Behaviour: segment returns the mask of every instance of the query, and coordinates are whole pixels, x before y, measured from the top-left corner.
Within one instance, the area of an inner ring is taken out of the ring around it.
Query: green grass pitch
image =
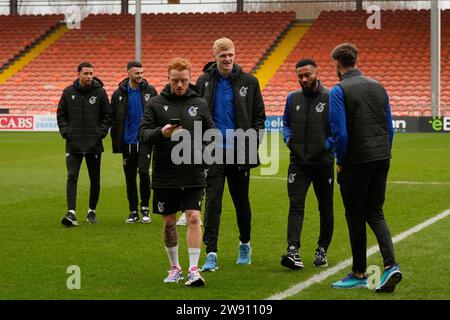
[[[306,267],[301,271],[291,271],[281,267],[279,261],[286,248],[286,233],[288,202],[285,179],[288,162],[288,149],[280,143],[280,170],[276,176],[262,179],[257,177],[260,173],[259,169],[252,170],[251,199],[253,216],[251,245],[253,249],[252,266],[237,266],[235,262],[238,251],[238,236],[235,213],[229,195],[225,193],[219,241],[218,261],[220,269],[213,273],[205,273],[206,284],[205,288],[186,288],[183,283],[163,284],[169,266],[162,238],[162,217],[152,214],[152,224],[125,225],[124,220],[128,215],[121,155],[112,155],[110,137],[106,137],[101,172],[101,193],[97,213],[99,221],[98,225],[89,225],[84,220],[87,209],[89,187],[86,168],[83,162],[79,180],[77,214],[81,222],[79,227],[67,229],[59,223],[66,210],[65,189],[66,176],[64,142],[58,133],[0,133],[0,299],[243,299],[264,299],[312,276],[324,270],[312,266],[319,226],[317,205],[312,187],[308,194],[303,232],[301,254]],[[450,134],[396,134],[384,214],[394,236],[450,208]],[[396,244],[396,255],[405,277],[392,295],[379,295],[369,290],[335,290],[330,288],[330,283],[345,275],[350,270],[344,270],[290,298],[301,299],[450,299],[450,236],[450,216]],[[338,186],[335,184],[335,233],[328,253],[330,268],[351,256],[346,223]],[[69,265],[78,265],[81,271],[81,290],[69,290],[66,285],[69,275],[66,271]],[[188,262],[184,226],[180,230],[180,261],[185,272]],[[383,264],[379,253],[369,258],[368,264]],[[368,245],[373,246],[376,240],[369,230]],[[398,181],[421,182],[416,184],[397,184]],[[204,263],[205,253],[203,248],[200,265]]]

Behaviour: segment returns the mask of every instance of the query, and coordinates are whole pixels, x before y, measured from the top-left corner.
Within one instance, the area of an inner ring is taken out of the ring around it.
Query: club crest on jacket
[[[245,97],[247,94],[248,87],[241,87],[239,91],[239,93],[241,97]]]
[[[316,106],[315,108],[317,113],[318,112],[319,113],[324,111],[324,108],[326,104],[321,102],[319,102]]]
[[[96,102],[97,97],[95,96],[91,96],[89,100],[90,105],[91,104],[95,104]]]
[[[194,117],[195,116],[197,115],[197,111],[198,107],[192,106],[191,106],[188,111],[190,116]]]
[[[290,175],[289,173],[288,182],[289,183],[293,183],[295,180],[296,173],[291,173]]]

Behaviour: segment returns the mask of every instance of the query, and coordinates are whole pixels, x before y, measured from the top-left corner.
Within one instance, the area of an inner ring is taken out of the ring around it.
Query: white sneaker
[[[144,207],[146,208],[142,208],[141,213],[142,211],[142,223],[146,224],[151,222],[151,219],[150,214],[148,208]]]
[[[180,268],[176,266],[172,266],[168,272],[170,274],[164,279],[164,283],[179,283],[177,282],[183,280],[183,278],[181,268]]]
[[[187,222],[186,218],[186,214],[184,211],[178,220],[176,224],[178,226],[186,226]]]
[[[203,286],[205,285],[205,281],[203,277],[200,274],[197,268],[198,267],[192,267],[194,268],[190,269],[187,277],[187,281],[185,283],[186,286],[195,286],[193,287]]]

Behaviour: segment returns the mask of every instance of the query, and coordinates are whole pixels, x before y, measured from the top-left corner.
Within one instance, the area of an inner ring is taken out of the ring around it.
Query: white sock
[[[169,247],[165,247],[168,255],[171,266],[175,266],[180,267],[179,263],[178,254],[178,245],[176,245],[176,246],[168,248]]]
[[[193,267],[197,268],[201,250],[200,248],[188,248],[189,258],[190,265],[189,269],[190,271]]]
[[[75,210],[70,210],[67,212],[73,213],[75,216]]]
[[[88,213],[90,212],[94,212],[95,214],[95,210],[89,208]]]
[[[250,242],[244,243],[243,244],[240,240],[240,245],[250,245]]]

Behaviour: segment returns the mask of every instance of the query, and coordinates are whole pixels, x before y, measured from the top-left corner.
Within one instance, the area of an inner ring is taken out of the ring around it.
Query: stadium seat
[[[340,43],[349,41],[357,45],[360,50],[359,66],[366,75],[382,82],[386,87],[391,98],[390,102],[392,107],[399,106],[424,108],[430,104],[430,90],[429,10],[387,10],[381,12],[383,18],[381,30],[368,30],[364,22],[368,13],[352,11],[322,11],[309,30],[299,42],[272,79],[268,83],[263,92],[263,97],[272,96],[277,97],[273,103],[280,107],[284,105],[285,96],[281,94],[283,90],[288,91],[297,90],[299,86],[294,73],[293,67],[298,60],[308,57],[313,57],[319,65],[320,73],[320,78],[325,86],[331,87],[338,82],[330,54],[333,48]],[[446,86],[450,81],[450,50],[450,10],[444,10],[442,14],[441,22],[442,38],[442,72],[441,77],[443,93],[441,97],[442,105],[450,105],[450,98],[444,93],[449,91]],[[397,111],[397,114],[418,114],[420,110],[416,109]],[[413,95],[415,99],[407,99]]]
[[[255,13],[220,13],[202,14],[196,13],[174,14],[142,14],[142,62],[145,68],[145,77],[161,91],[166,82],[167,74],[166,67],[169,60],[176,56],[183,56],[191,59],[193,66],[193,83],[201,75],[204,64],[211,60],[212,45],[215,39],[229,35],[236,44],[237,49],[236,62],[242,65],[243,69],[248,72],[252,70],[277,38],[295,18],[295,12],[269,12]],[[134,15],[98,14],[88,16],[81,24],[81,30],[70,30],[48,49],[41,54],[2,86],[9,88],[11,96],[20,97],[20,106],[24,108],[41,106],[46,112],[55,108],[55,101],[59,101],[61,90],[73,82],[76,77],[76,66],[82,61],[90,61],[95,66],[96,74],[104,83],[110,97],[120,81],[126,77],[126,62],[134,59],[134,33],[126,25],[134,27]],[[0,108],[6,106],[10,100],[0,97]],[[205,23],[212,26],[220,26],[225,33],[214,28],[205,27]],[[80,43],[95,42],[95,47],[88,45],[80,47]],[[42,74],[45,74],[45,86],[43,82]],[[179,31],[174,26],[183,26]],[[186,32],[186,30],[195,30],[195,32]],[[14,37],[13,32],[8,37]]]

